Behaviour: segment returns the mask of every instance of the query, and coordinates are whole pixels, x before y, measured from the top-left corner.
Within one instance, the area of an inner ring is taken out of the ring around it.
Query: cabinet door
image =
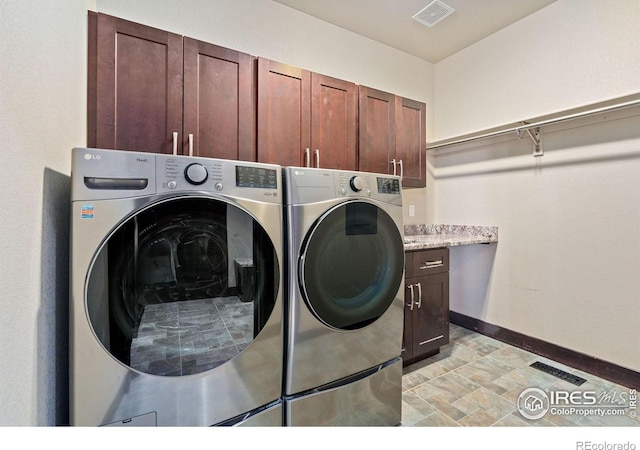
[[[89,19],[90,52],[95,50],[95,54],[89,58],[89,89],[95,91],[89,92],[88,131],[89,145],[93,147],[163,153],[172,153],[175,144],[178,154],[182,150],[179,141],[174,144],[173,133],[182,131],[182,36],[102,14]]]
[[[305,164],[306,153],[310,146],[310,72],[262,58],[258,58],[258,107],[257,160],[261,162],[292,166],[301,166]]]
[[[404,324],[402,348],[401,356],[405,361],[411,359],[413,356],[413,325],[415,304],[412,299],[413,280],[408,278],[405,282],[405,297],[404,320]]]
[[[184,42],[184,95],[183,132],[181,137],[184,153],[198,156],[255,161],[255,141],[254,60],[250,55],[185,37]]]
[[[432,351],[449,342],[449,321],[448,317],[449,309],[449,273],[440,273],[432,275],[412,278],[414,288],[415,302],[413,313],[413,357]]]
[[[311,77],[311,136],[312,166],[334,169],[357,170],[357,86],[353,83],[318,74],[312,72]]]
[[[393,166],[391,162],[394,157],[396,136],[395,127],[395,95],[363,86],[359,86],[359,143],[358,170],[377,173],[393,173]]]
[[[426,119],[426,104],[400,97],[396,97],[396,106],[395,110],[396,118],[396,137],[395,156],[402,168],[402,183],[403,187],[426,187],[426,139],[425,135]]]

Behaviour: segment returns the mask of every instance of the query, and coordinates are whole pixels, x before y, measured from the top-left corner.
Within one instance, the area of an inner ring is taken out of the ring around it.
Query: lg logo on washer
[[[88,153],[84,154],[84,159],[88,161],[97,161],[102,159],[102,155],[96,154],[95,154]],[[138,163],[148,163],[150,159],[146,158],[136,157],[135,160]]]

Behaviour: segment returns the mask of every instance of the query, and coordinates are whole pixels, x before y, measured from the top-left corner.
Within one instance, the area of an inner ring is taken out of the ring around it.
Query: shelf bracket
[[[533,133],[530,128],[523,128],[529,136],[533,142],[534,146],[533,151],[533,157],[543,156],[544,152],[542,146],[540,136],[540,128],[536,127]],[[515,131],[518,139],[522,139],[523,135],[523,129],[517,128]],[[528,125],[525,121],[520,123],[525,127]]]

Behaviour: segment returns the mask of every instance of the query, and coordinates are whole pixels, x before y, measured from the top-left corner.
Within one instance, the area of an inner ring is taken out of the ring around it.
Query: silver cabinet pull
[[[394,164],[393,165],[393,175],[396,175],[396,159],[394,159],[396,158],[392,159],[390,163]]]
[[[189,156],[193,156],[194,154],[193,135],[194,134],[190,134],[188,135],[189,147]]]
[[[421,270],[437,268],[438,267],[442,267],[444,264],[444,262],[441,258],[440,260],[432,261],[425,261],[422,266],[419,267]]]
[[[311,149],[307,148],[305,150],[305,167],[311,167],[310,164],[310,150]]]
[[[173,132],[173,148],[172,152],[174,156],[177,155],[178,141],[178,132]]]
[[[408,287],[410,291],[411,295],[411,303],[407,306],[410,306],[410,310],[413,311],[414,301],[414,287],[413,285],[409,285]]]
[[[431,342],[438,340],[444,337],[444,335],[440,335],[438,336],[430,339],[419,343],[418,345],[424,345]]]
[[[400,172],[400,177],[402,181],[403,178],[403,160],[399,160]]]
[[[417,306],[419,310],[421,307],[422,300],[422,296],[421,283],[416,283],[416,285],[418,288],[418,299]]]
[[[320,153],[319,149],[316,149],[315,152],[316,164],[316,168],[320,168]]]

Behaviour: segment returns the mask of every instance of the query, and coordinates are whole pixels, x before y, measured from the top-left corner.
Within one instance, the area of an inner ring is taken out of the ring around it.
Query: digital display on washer
[[[399,179],[395,178],[386,178],[378,177],[377,180],[378,193],[385,194],[400,194],[400,184]]]
[[[256,188],[273,189],[277,189],[277,175],[276,170],[255,167],[243,166],[236,166],[236,186],[239,187]]]

